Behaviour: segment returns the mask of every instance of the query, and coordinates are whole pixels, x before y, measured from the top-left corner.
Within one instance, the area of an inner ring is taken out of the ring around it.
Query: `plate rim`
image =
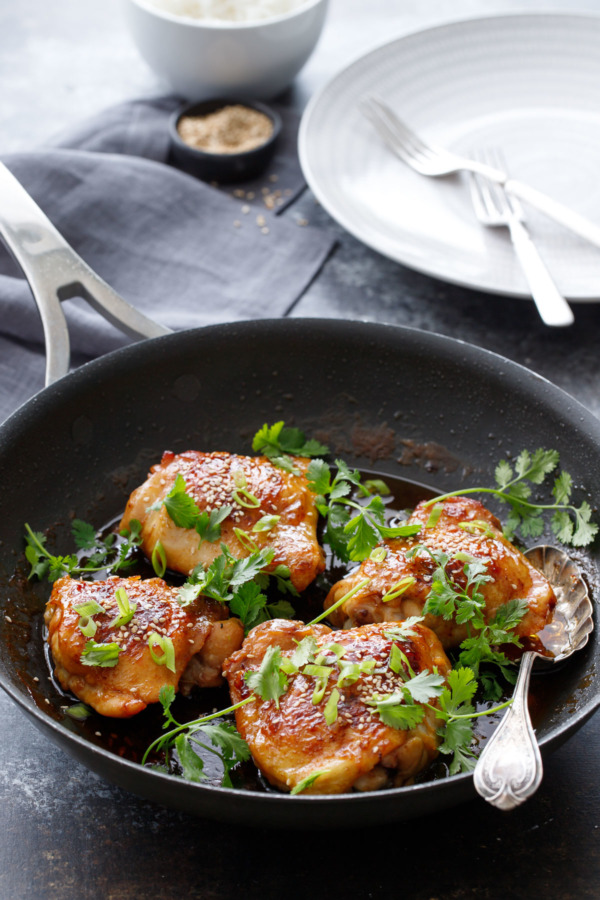
[[[331,217],[359,242],[387,258],[413,271],[447,284],[490,295],[510,297],[532,301],[530,292],[509,287],[500,288],[489,280],[485,282],[474,279],[467,280],[446,273],[442,274],[429,267],[382,248],[381,244],[363,234],[359,225],[352,221],[344,210],[340,211],[314,175],[309,160],[309,132],[312,118],[326,95],[356,67],[363,64],[370,57],[376,57],[387,48],[398,45],[416,36],[445,31],[474,23],[479,25],[501,20],[526,20],[537,21],[550,19],[593,22],[597,28],[600,24],[600,12],[553,10],[548,9],[532,11],[509,10],[474,16],[466,15],[448,18],[440,22],[424,26],[417,26],[384,41],[378,41],[366,50],[357,54],[315,91],[305,108],[300,121],[297,143],[300,166],[308,186],[319,203]],[[567,295],[569,302],[582,303],[600,303],[600,284],[597,294],[581,292]]]

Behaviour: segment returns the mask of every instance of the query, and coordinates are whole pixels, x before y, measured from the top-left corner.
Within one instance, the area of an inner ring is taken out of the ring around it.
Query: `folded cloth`
[[[219,190],[168,165],[167,121],[179,102],[173,97],[127,103],[109,110],[54,141],[50,149],[9,155],[2,159],[80,256],[124,298],[159,323],[176,330],[224,321],[286,315],[309,284],[333,247],[333,238],[316,229],[300,227],[289,217],[270,215],[266,207],[253,207],[245,201],[248,192],[261,204],[255,184]],[[16,373],[20,384],[31,386],[30,368],[40,369],[35,350],[42,354],[43,332],[31,293],[20,269],[0,244],[0,286],[2,363],[0,367],[0,415],[4,416],[19,404],[10,397],[11,380],[6,373]],[[64,302],[73,353],[77,359],[95,357],[130,341],[80,299]],[[270,192],[275,184],[288,185],[286,199],[296,195],[303,185],[295,148],[295,119],[290,113],[287,118],[294,140],[283,147],[270,170]]]

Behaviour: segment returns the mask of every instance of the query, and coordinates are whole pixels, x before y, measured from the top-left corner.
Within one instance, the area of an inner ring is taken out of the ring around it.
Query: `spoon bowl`
[[[563,550],[550,546],[538,546],[527,551],[526,555],[532,564],[547,577],[556,594],[557,602],[552,620],[539,635],[542,650],[528,650],[523,654],[512,703],[498,727],[486,745],[474,769],[474,784],[478,793],[491,804],[503,810],[513,809],[534,794],[543,778],[543,766],[541,756],[529,714],[527,700],[532,667],[537,656],[554,663],[568,659],[573,653],[586,645],[593,628],[593,609],[586,583],[578,566]]]

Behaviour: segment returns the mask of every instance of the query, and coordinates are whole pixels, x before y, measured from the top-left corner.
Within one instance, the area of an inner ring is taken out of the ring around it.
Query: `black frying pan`
[[[378,824],[433,812],[475,796],[470,774],[383,792],[326,797],[260,793],[194,784],[130,763],[84,737],[60,709],[60,700],[50,682],[38,626],[48,587],[23,587],[23,522],[51,533],[58,547],[71,547],[69,523],[74,514],[100,525],[119,515],[129,494],[164,450],[217,449],[246,453],[252,435],[261,424],[282,419],[328,441],[333,452],[357,466],[423,482],[440,491],[493,481],[493,469],[500,458],[540,446],[557,448],[579,491],[593,506],[600,495],[600,423],[571,397],[528,370],[491,353],[454,340],[409,329],[356,322],[302,319],[244,322],[167,335],[130,346],[84,366],[39,392],[0,428],[0,481],[2,485],[0,527],[0,604],[10,620],[0,616],[0,684],[53,742],[110,781],[154,801],[219,820],[281,826],[321,827]],[[600,703],[600,687],[594,676],[600,650],[595,639],[550,681],[537,731],[543,753],[550,752],[586,721]],[[593,577],[598,549],[586,555],[586,567]]]

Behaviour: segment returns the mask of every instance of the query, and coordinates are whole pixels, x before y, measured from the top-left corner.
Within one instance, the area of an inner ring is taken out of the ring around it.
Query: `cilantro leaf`
[[[255,434],[252,443],[252,448],[255,452],[264,454],[274,465],[298,475],[300,471],[294,467],[291,457],[313,457],[327,454],[329,450],[326,446],[313,439],[306,440],[304,432],[297,428],[285,427],[284,422],[280,421],[270,426],[266,424]]]
[[[194,783],[199,783],[205,779],[204,768],[204,761],[196,752],[193,748],[190,736],[184,733],[177,736],[174,742],[175,747],[183,773],[184,778]]]
[[[248,687],[264,701],[274,700],[277,707],[279,706],[279,698],[286,692],[288,685],[288,679],[281,667],[282,658],[281,649],[277,646],[270,646],[265,654],[258,670],[250,670],[245,673],[245,679]]]
[[[201,539],[211,543],[217,542],[221,535],[221,525],[225,519],[229,516],[232,511],[233,507],[228,505],[209,511],[205,510],[199,514],[194,526]]]
[[[177,726],[178,724],[172,715],[171,708],[175,698],[175,687],[171,684],[163,684],[159,691],[159,701],[163,710],[163,729],[167,728],[171,725]]]
[[[72,523],[72,533],[77,547],[81,549],[90,549],[96,546],[96,531],[92,525],[76,518]]]
[[[440,696],[440,706],[443,712],[450,716],[458,714],[460,710],[469,712],[473,710],[471,703],[477,689],[477,683],[471,669],[464,667],[451,669],[448,675],[447,682],[447,687]]]
[[[188,529],[194,528],[197,520],[200,515],[200,511],[195,501],[187,492],[186,483],[182,475],[179,472],[171,489],[160,503],[161,506],[164,506],[169,516],[177,527]]]
[[[477,689],[477,683],[470,668],[455,668],[448,673],[447,686],[440,694],[438,716],[444,723],[437,733],[443,738],[439,748],[441,753],[454,756],[449,768],[450,774],[473,769],[475,764],[475,757],[470,748],[473,740],[473,725],[470,717],[475,712],[471,702]]]
[[[425,703],[434,698],[440,696],[444,688],[445,680],[442,675],[425,670],[423,670],[404,683],[404,689],[409,692],[414,702],[419,703]]]
[[[304,665],[314,660],[315,655],[317,652],[317,645],[316,640],[313,635],[308,635],[300,641],[291,656],[290,660],[297,670]]]
[[[204,724],[192,729],[192,738],[203,747],[214,752],[211,748],[197,741],[198,732],[206,735],[216,749],[216,754],[220,759],[223,765],[224,772],[222,780],[222,787],[233,787],[230,774],[234,766],[240,762],[244,762],[250,758],[250,749],[233,724],[225,722],[217,724]]]
[[[424,719],[424,709],[422,705],[406,703],[403,692],[396,692],[382,698],[373,698],[366,701],[367,705],[375,707],[382,722],[392,728],[403,730],[411,730]]]
[[[598,524],[591,522],[592,510],[587,501],[583,501],[579,507],[571,502],[572,477],[563,470],[555,477],[552,489],[554,503],[539,503],[532,496],[532,486],[542,485],[547,477],[555,471],[559,463],[559,451],[540,448],[533,453],[526,450],[520,451],[513,468],[505,459],[497,465],[495,471],[496,488],[484,487],[467,488],[445,494],[428,501],[428,505],[440,502],[450,497],[475,493],[486,493],[494,495],[502,502],[511,507],[504,529],[505,536],[511,541],[519,531],[524,537],[539,537],[544,531],[544,514],[548,512],[554,513],[549,525],[557,538],[564,543],[576,547],[584,547],[591,543],[598,533]]]
[[[262,592],[258,584],[251,581],[240,585],[238,589],[234,594],[229,602],[229,606],[231,613],[239,618],[244,626],[246,633],[257,624],[266,620],[269,616],[264,614],[267,603],[267,598]]]

